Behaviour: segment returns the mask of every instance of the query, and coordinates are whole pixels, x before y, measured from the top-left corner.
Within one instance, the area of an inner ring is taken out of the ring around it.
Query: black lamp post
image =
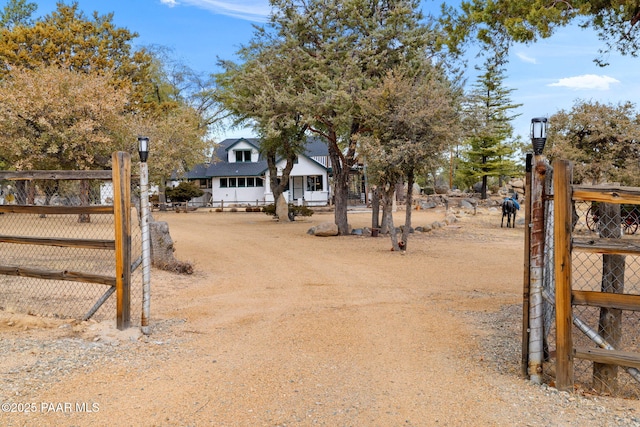
[[[140,160],[142,163],[146,163],[148,158],[149,150],[149,138],[147,137],[138,137],[138,153],[139,151]]]
[[[531,119],[531,137],[534,153],[536,155],[541,155],[544,149],[546,142],[547,137],[548,121],[547,117],[539,117]]]

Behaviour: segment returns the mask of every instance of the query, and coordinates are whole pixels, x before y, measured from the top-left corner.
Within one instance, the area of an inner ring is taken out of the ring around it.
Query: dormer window
[[[238,162],[251,162],[251,150],[235,150],[235,161]]]

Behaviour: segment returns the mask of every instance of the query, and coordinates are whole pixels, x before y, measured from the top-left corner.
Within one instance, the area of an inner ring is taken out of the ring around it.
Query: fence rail
[[[536,212],[530,208],[531,223],[535,223],[537,215],[544,215],[545,236],[542,242],[526,242],[526,260],[532,259],[533,246],[537,244],[543,247],[545,263],[541,281],[545,284],[541,291],[546,303],[544,311],[544,332],[540,346],[545,352],[545,376],[550,376],[559,390],[573,391],[575,387],[588,388],[594,392],[624,396],[640,396],[640,236],[634,235],[638,225],[629,223],[638,221],[634,205],[640,205],[640,189],[629,187],[571,185],[571,163],[558,159],[548,171],[553,183],[549,194],[544,194],[545,208]],[[531,326],[533,291],[530,274],[525,274],[525,308],[523,318],[523,372],[530,374],[532,347],[537,347],[536,343],[524,343]],[[618,375],[618,368],[626,372],[629,376]],[[545,169],[539,165],[535,169]]]
[[[132,272],[139,266],[140,238],[138,233],[132,242],[131,162],[128,153],[117,152],[112,155],[113,170],[103,171],[0,171],[0,181],[4,205],[0,203],[0,277],[0,309],[19,307],[26,311],[37,314],[88,318],[94,315],[112,294],[116,293],[115,312],[118,329],[125,329],[131,325],[131,304]],[[75,299],[83,308],[84,316],[68,313],[74,310],[68,308]],[[107,291],[87,287],[80,284],[108,286]],[[106,197],[102,194],[107,186],[113,193]],[[131,262],[135,251],[137,260]],[[9,280],[10,276],[22,281]],[[137,250],[131,249],[134,242]]]

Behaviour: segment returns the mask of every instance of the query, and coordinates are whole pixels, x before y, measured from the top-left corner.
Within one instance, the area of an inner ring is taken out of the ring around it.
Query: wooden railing
[[[117,327],[122,330],[128,328],[130,324],[131,250],[131,196],[130,192],[131,168],[130,154],[122,152],[112,154],[113,169],[109,171],[0,171],[0,180],[99,180],[112,181],[114,205],[105,206],[52,206],[30,205],[0,205],[0,213],[27,214],[56,214],[71,215],[94,214],[114,214],[114,240],[32,237],[0,235],[0,243],[113,250],[115,258],[115,271],[113,276],[102,275],[64,270],[55,271],[22,266],[0,265],[0,274],[51,280],[86,282],[106,285],[110,287],[103,297],[104,300],[115,291],[117,300]]]
[[[603,254],[620,254],[636,256],[640,255],[640,245],[632,241],[594,237],[585,238],[572,236],[572,204],[577,201],[617,204],[640,204],[640,192],[638,188],[603,186],[571,186],[571,166],[568,161],[558,160],[553,163],[554,179],[554,220],[555,226],[554,243],[555,253],[554,257],[556,290],[555,296],[556,316],[556,386],[559,390],[572,391],[574,383],[574,357],[592,361],[597,363],[622,366],[632,370],[640,368],[640,354],[627,352],[611,348],[573,348],[572,325],[577,323],[572,307],[579,305],[586,305],[609,309],[640,311],[640,295],[618,293],[572,290],[572,251],[579,251]],[[631,371],[631,375],[637,375],[637,371]]]

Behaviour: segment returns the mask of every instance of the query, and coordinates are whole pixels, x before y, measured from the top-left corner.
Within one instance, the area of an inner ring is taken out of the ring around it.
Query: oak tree
[[[570,110],[561,110],[550,117],[551,126],[548,133],[547,147],[545,151],[550,159],[559,158],[571,160],[574,164],[573,174],[575,182],[589,184],[619,182],[623,185],[634,186],[640,185],[640,117],[633,103],[605,104],[599,102],[582,100],[576,102]]]
[[[129,97],[127,91],[115,88],[111,83],[111,75],[82,74],[66,69],[51,66],[33,69],[11,68],[0,82],[0,101],[3,107],[0,111],[0,156],[5,164],[17,170],[40,169],[88,169],[105,168],[109,165],[112,151],[127,149],[127,128],[122,115]]]

